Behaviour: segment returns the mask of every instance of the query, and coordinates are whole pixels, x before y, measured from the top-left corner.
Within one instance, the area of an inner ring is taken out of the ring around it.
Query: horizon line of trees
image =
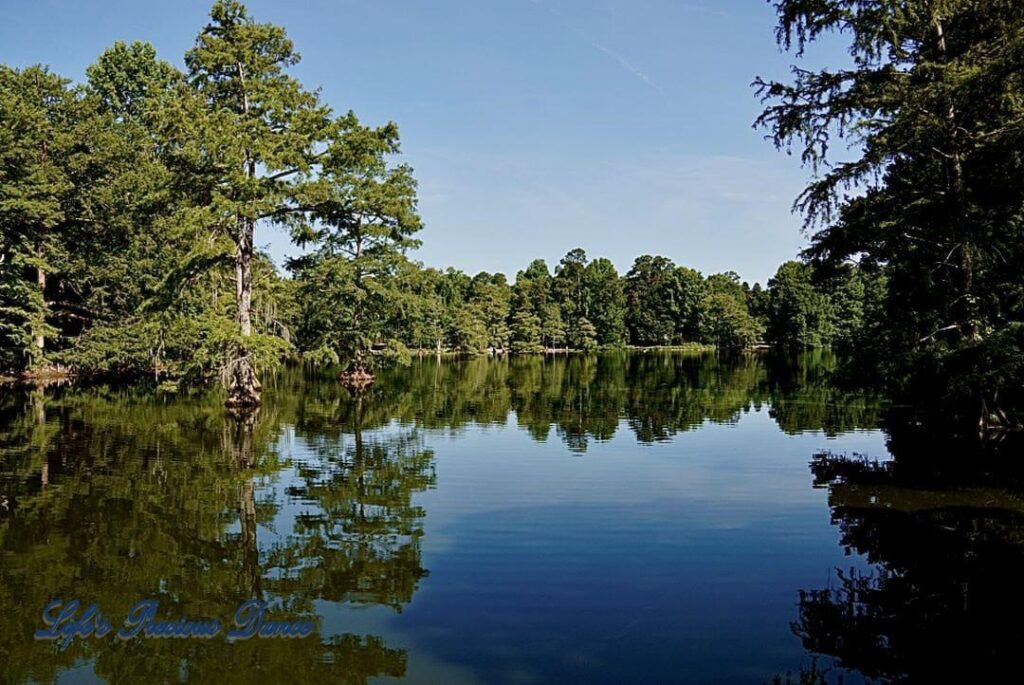
[[[765,287],[744,282],[733,272],[705,276],[663,256],[640,255],[623,276],[606,257],[589,260],[581,247],[569,251],[552,270],[543,259],[535,259],[510,282],[504,273],[480,272],[473,277],[457,269],[427,268],[402,256],[402,267],[392,272],[375,269],[374,291],[379,302],[358,318],[337,308],[339,304],[358,298],[325,291],[331,287],[346,288],[346,278],[333,274],[330,280],[306,278],[300,271],[296,276],[300,304],[296,326],[298,348],[308,359],[343,362],[356,356],[348,348],[375,350],[378,357],[407,354],[410,350],[446,352],[531,354],[567,350],[587,351],[627,345],[641,347],[698,345],[740,350],[761,343],[804,348],[852,345],[869,332],[871,322],[881,308],[886,276],[853,266],[823,277],[807,264],[787,261]],[[360,264],[358,257],[345,261],[348,266]],[[347,340],[345,336],[361,336],[362,340]]]

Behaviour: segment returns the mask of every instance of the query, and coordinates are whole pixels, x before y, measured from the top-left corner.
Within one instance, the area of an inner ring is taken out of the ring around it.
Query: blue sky
[[[772,8],[762,0],[252,0],[247,3],[254,17],[286,26],[303,58],[293,72],[340,112],[353,109],[367,124],[395,120],[402,130],[404,156],[419,178],[424,245],[414,256],[429,265],[514,273],[539,256],[553,267],[569,248],[583,247],[591,257],[608,256],[624,273],[638,254],[656,253],[708,273],[733,269],[745,279],[763,281],[805,244],[800,218],[790,212],[791,203],[808,178],[797,159],[776,151],[751,124],[760,109],[749,83],[758,75],[784,77],[793,57],[780,53],[774,42]],[[44,62],[70,79],[83,79],[85,67],[115,39],[151,41],[162,57],[180,66],[183,54],[207,19],[208,0],[139,1],[0,0],[0,60],[15,66]],[[278,259],[297,252],[284,236],[264,227],[256,239]],[[830,61],[840,54],[835,45],[819,49],[811,58]]]

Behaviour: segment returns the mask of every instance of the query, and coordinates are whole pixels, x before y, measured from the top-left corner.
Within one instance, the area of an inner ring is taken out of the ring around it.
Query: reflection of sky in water
[[[761,681],[802,663],[804,652],[787,627],[795,616],[795,589],[825,585],[835,567],[865,567],[861,558],[843,556],[836,530],[830,523],[825,490],[811,488],[810,456],[823,449],[885,457],[884,439],[879,431],[858,431],[832,439],[816,431],[786,436],[764,409],[743,414],[735,424],[707,424],[663,442],[640,446],[624,424],[609,441],[591,442],[585,454],[571,454],[555,434],[538,444],[511,418],[507,426],[471,425],[458,431],[418,429],[425,447],[434,450],[438,486],[413,497],[424,510],[423,565],[430,573],[400,615],[384,606],[317,602],[326,633],[380,634],[391,647],[409,651],[407,682],[625,682],[640,672],[650,679]],[[258,498],[273,498],[281,505],[271,525],[259,527],[261,547],[291,533],[295,515],[308,511],[311,504],[285,495],[297,476],[290,468],[256,491]],[[286,427],[278,448],[296,462],[314,461],[318,454]],[[395,424],[362,434],[365,441],[408,433],[411,428]]]

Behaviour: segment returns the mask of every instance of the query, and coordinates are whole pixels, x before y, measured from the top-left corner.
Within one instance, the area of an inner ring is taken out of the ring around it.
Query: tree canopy
[[[758,79],[755,85],[768,106],[758,120],[780,147],[796,152],[818,175],[796,202],[813,234],[807,256],[828,269],[853,261],[866,270],[883,270],[888,282],[885,312],[872,312],[874,360],[895,391],[916,398],[932,398],[952,408],[962,420],[985,424],[1010,420],[1005,411],[1022,400],[1024,341],[1024,295],[1019,274],[1024,256],[1020,217],[1024,196],[1020,151],[1024,137],[1024,32],[1024,4],[1008,0],[981,3],[968,0],[779,0],[777,36],[780,46],[801,55],[807,45],[830,33],[847,42],[851,62],[848,66],[814,69],[795,67],[788,83]],[[837,151],[836,138],[845,142],[846,158]]]

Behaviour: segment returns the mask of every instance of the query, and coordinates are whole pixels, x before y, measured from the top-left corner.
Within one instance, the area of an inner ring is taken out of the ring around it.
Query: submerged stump
[[[231,361],[227,370],[228,381],[227,386],[228,390],[225,406],[232,409],[257,408],[261,403],[261,385],[258,379],[251,357],[246,353]]]

